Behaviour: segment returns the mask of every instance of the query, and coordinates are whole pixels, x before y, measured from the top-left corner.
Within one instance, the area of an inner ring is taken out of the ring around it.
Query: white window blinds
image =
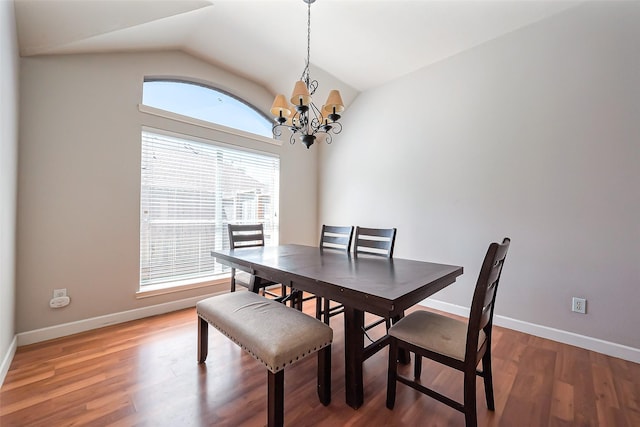
[[[264,223],[266,244],[278,244],[279,158],[271,155],[239,150],[220,145],[142,131],[140,238],[140,287],[179,282],[195,282],[208,280],[223,272],[221,265],[214,263],[210,250],[229,248],[227,223]]]

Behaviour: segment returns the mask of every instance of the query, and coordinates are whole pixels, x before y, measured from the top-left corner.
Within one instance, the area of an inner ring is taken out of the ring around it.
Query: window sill
[[[142,289],[136,292],[136,298],[139,299],[162,295],[209,287],[211,287],[222,284],[227,284],[228,286],[229,280],[228,276],[207,281],[194,283],[192,282],[183,283],[179,282],[175,282],[171,284],[151,285],[147,285]]]

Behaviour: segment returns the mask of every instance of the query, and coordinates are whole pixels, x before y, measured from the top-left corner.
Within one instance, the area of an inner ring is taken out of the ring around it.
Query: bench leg
[[[268,403],[268,427],[280,427],[284,425],[284,370],[281,370],[275,374],[268,370],[268,393],[267,397]]]
[[[207,357],[208,353],[208,322],[204,319],[198,316],[198,363],[204,363]]]
[[[330,403],[331,397],[331,345],[330,345],[318,351],[317,372],[317,378],[318,396],[321,403],[326,406]]]

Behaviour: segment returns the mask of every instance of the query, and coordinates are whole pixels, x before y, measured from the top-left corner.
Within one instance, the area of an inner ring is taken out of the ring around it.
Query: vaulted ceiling
[[[22,56],[104,52],[124,52],[174,49],[186,51],[215,65],[259,83],[274,92],[288,93],[303,70],[307,48],[307,3],[300,0],[15,0],[19,45]],[[359,92],[377,86],[535,22],[549,17],[579,3],[575,1],[500,0],[496,1],[480,0],[317,0],[311,6],[311,69],[318,68],[330,74],[347,87]]]

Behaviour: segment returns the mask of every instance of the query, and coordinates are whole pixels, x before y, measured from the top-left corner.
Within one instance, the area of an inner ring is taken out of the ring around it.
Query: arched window
[[[255,147],[255,141],[273,142],[270,120],[251,105],[222,91],[187,81],[148,79],[143,83],[143,112],[164,117],[162,128],[143,126],[141,133],[140,244],[140,276],[139,293],[165,292],[169,288],[182,289],[214,284],[228,276],[228,268],[214,262],[211,251],[229,248],[227,224],[263,223],[267,244],[277,244],[279,231],[279,181],[280,159],[271,149],[263,151]],[[198,126],[197,136],[185,130],[184,123]]]
[[[270,119],[254,107],[243,101],[223,91],[199,84],[191,82],[176,80],[161,80],[149,79],[144,81],[143,90],[143,104],[152,107],[182,115],[267,137],[272,139],[272,124]]]

